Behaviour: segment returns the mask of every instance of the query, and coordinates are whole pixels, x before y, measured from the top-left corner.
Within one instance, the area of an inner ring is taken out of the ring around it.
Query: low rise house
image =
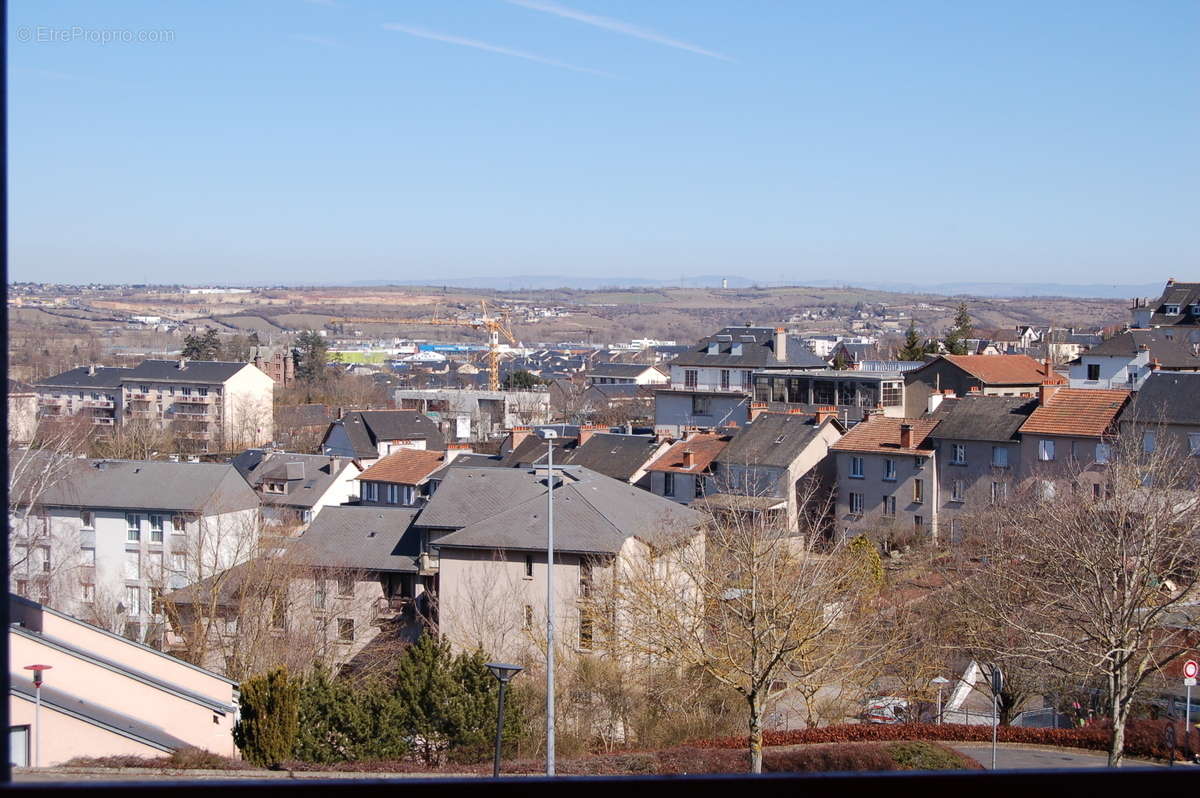
[[[741,426],[749,421],[751,398],[747,393],[740,391],[686,390],[673,388],[656,391],[654,395],[654,427],[656,435],[668,437],[679,437],[688,429],[715,429],[731,426]]]
[[[938,540],[938,507],[937,452],[929,436],[939,421],[934,418],[900,419],[876,415],[853,427],[832,448],[836,461],[837,482],[835,512],[835,531],[846,537],[865,533],[892,545],[901,545],[912,538]]]
[[[269,523],[289,526],[306,525],[326,506],[337,506],[359,498],[355,479],[363,470],[353,459],[322,455],[302,454],[265,449],[250,449],[234,457],[231,463],[254,490],[261,500],[263,519]]]
[[[1133,436],[1140,441],[1143,451],[1152,451],[1164,446],[1171,446],[1178,456],[1200,457],[1200,374],[1155,371],[1147,377],[1133,400],[1125,407],[1119,418],[1121,434]]]
[[[256,554],[259,532],[259,498],[233,467],[225,464],[62,459],[36,452],[10,453],[10,525],[10,590],[60,610],[118,631],[135,640],[156,640],[161,634],[163,619],[157,605],[161,594],[227,568]]]
[[[930,417],[938,422],[928,437],[938,454],[936,465],[939,505],[939,526],[944,542],[954,543],[960,541],[966,517],[984,512],[989,505],[1008,496],[1022,470],[1020,429],[1038,405],[1036,399],[970,394],[962,398],[947,397],[938,406]]]
[[[37,603],[10,594],[9,659],[10,761],[18,767],[57,767],[76,757],[136,756],[161,757],[191,746],[230,758],[236,755],[232,732],[237,715],[237,686],[230,680]],[[39,699],[26,664],[48,665]]]
[[[1034,395],[1042,383],[1065,384],[1066,379],[1058,375],[1048,363],[1038,361],[1026,355],[939,355],[923,366],[905,374],[905,416],[914,418],[928,412],[930,396],[949,390],[962,397],[974,390],[990,395],[1015,396]]]
[[[626,483],[649,489],[650,479],[647,469],[650,463],[668,448],[668,444],[652,436],[612,433],[604,426],[584,425],[574,434],[554,439],[554,465],[581,466]],[[501,459],[505,467],[532,468],[546,463],[547,441],[519,428],[513,431],[511,440],[518,443]]]
[[[502,430],[521,425],[548,423],[551,417],[551,393],[544,390],[518,391],[495,391],[463,389],[402,389],[392,392],[397,407],[407,410],[415,410],[427,415],[438,423],[445,439],[456,441],[476,441],[487,440]]]
[[[431,478],[449,463],[460,450],[437,451],[408,449],[401,449],[377,461],[356,477],[359,484],[358,502],[363,505],[373,505],[383,507],[406,507],[411,508],[423,506],[436,489],[436,481]]]
[[[1156,299],[1136,299],[1131,307],[1132,327],[1141,329],[1158,328],[1177,328],[1192,342],[1200,341],[1200,282],[1178,282],[1172,278],[1167,280],[1163,293]]]
[[[754,371],[821,369],[826,368],[828,364],[809,350],[800,338],[792,339],[783,327],[756,327],[749,325],[742,327],[729,327],[703,339],[689,351],[670,362],[670,381],[672,386],[687,391],[738,391],[748,394],[753,390],[753,375]]]
[[[667,383],[669,379],[668,375],[663,370],[656,366],[639,363],[626,363],[608,362],[592,365],[587,372],[587,380],[594,385],[609,385],[620,384],[643,385],[658,385]]]
[[[783,413],[762,413],[736,432],[715,458],[714,490],[706,498],[706,506],[713,508],[728,504],[740,506],[745,503],[725,500],[727,496],[757,499],[763,508],[778,515],[778,520],[792,530],[797,529],[800,505],[807,493],[802,481],[811,476],[822,485],[822,493],[832,490],[836,477],[835,462],[829,451],[847,430],[836,417],[834,408],[826,408],[813,415],[793,412]]]
[[[403,448],[426,450],[445,450],[445,439],[436,422],[422,413],[410,410],[349,411],[330,425],[320,448],[325,455],[357,459],[361,462],[375,460]]]
[[[693,432],[671,446],[654,460],[646,469],[650,477],[649,492],[685,505],[716,491],[713,482],[715,474],[714,462],[731,440],[731,434],[712,432]]]
[[[1139,390],[1147,377],[1155,370],[1193,372],[1200,372],[1200,342],[1191,343],[1182,331],[1172,328],[1161,329],[1131,330],[1116,335],[1084,352],[1070,364],[1070,387],[1130,390]]]
[[[1023,480],[1032,480],[1043,498],[1053,498],[1061,489],[1080,488],[1093,497],[1100,498],[1104,495],[1104,478],[1118,428],[1117,419],[1130,399],[1129,390],[1077,389],[1048,385],[1039,390],[1037,406],[1020,428]]]

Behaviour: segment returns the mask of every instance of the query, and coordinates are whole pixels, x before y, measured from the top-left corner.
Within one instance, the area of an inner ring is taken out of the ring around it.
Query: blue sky
[[[1133,283],[1199,275],[1200,4],[1194,0],[945,2],[706,0],[209,0],[205,2],[20,0],[9,3],[10,280],[181,282],[404,280],[557,273],[616,278],[719,274],[798,282],[830,278]],[[94,41],[111,30],[163,41]]]

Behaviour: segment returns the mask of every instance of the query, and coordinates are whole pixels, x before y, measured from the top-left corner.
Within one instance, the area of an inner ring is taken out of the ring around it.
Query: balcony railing
[[[95,416],[92,420],[93,424],[104,426],[113,426],[115,423],[115,419],[111,417]]]
[[[88,408],[111,409],[114,407],[114,401],[109,399],[103,399],[99,400],[93,399],[88,399],[83,401],[83,406]]]
[[[185,395],[175,399],[176,404],[186,403],[187,404],[200,404],[204,405],[211,404],[217,397],[210,395]]]
[[[62,397],[43,397],[39,399],[39,405],[45,407],[60,406],[68,400]]]
[[[149,402],[152,398],[149,394],[145,393],[132,393],[129,398],[129,401],[136,402]]]
[[[194,407],[189,404],[183,404],[177,400],[174,409],[174,414],[177,416],[202,417],[208,416],[210,412],[207,406]]]

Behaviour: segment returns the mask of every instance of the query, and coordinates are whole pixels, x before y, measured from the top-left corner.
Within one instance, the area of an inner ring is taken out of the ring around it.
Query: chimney
[[[443,458],[444,463],[448,464],[452,462],[459,454],[472,453],[471,444],[467,443],[447,443]]]
[[[783,362],[787,361],[787,335],[785,327],[776,327],[774,333],[774,341],[775,357],[776,361]]]
[[[900,432],[900,447],[903,449],[913,449],[913,444],[912,425],[908,423],[902,423],[899,428]]]
[[[931,393],[928,398],[927,405],[927,413],[933,413],[940,405],[945,397],[943,393]]]
[[[768,406],[766,402],[753,402],[750,404],[749,419],[752,422],[762,413],[766,411]]]
[[[527,426],[512,427],[510,432],[511,440],[511,449],[516,450],[532,432],[531,428]]]
[[[581,446],[585,443],[598,431],[606,431],[608,428],[603,425],[582,425],[580,429],[578,444]]]
[[[1048,354],[1044,361],[1043,365],[1045,376],[1047,380],[1054,376],[1053,364]]]
[[[695,462],[694,452],[690,449],[685,449],[682,453],[682,467],[686,469],[694,468]]]
[[[815,424],[818,426],[822,425],[826,420],[838,417],[838,411],[836,407],[830,406],[823,406],[817,408],[815,412]]]
[[[88,376],[95,376],[96,372],[96,367],[94,364],[90,364],[87,368],[87,372]]]
[[[1150,363],[1152,371],[1157,371],[1161,369],[1161,362],[1157,358],[1153,358]]]
[[[1038,390],[1038,402],[1040,407],[1048,404],[1049,400],[1054,396],[1060,386],[1055,384],[1043,383]]]
[[[1168,286],[1172,286],[1175,284],[1175,280],[1173,277],[1167,279],[1166,284]]]
[[[983,391],[982,387],[978,386],[971,386],[968,390],[968,395],[983,395]]]
[[[178,361],[177,367],[180,371],[187,369],[187,358],[181,356]]]

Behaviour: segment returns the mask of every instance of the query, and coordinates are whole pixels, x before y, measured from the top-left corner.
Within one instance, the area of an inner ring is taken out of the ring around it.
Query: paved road
[[[1107,766],[1107,756],[1098,752],[1054,749],[1027,748],[1002,744],[997,749],[997,770],[1103,768]],[[991,768],[991,744],[952,744],[951,747],[977,760],[987,769]],[[1165,763],[1143,760],[1126,759],[1125,767],[1166,767]]]

